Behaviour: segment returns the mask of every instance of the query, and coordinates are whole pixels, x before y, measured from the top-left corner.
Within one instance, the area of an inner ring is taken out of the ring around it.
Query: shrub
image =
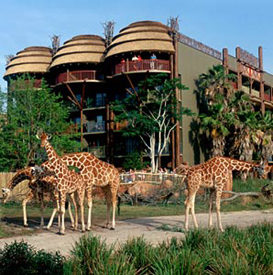
[[[106,243],[99,238],[91,235],[87,235],[89,236],[84,236],[76,243],[71,252],[72,257],[65,265],[64,270],[65,274],[109,274],[113,275],[117,274],[135,274],[132,265],[130,265],[128,257],[125,255],[120,255],[120,257],[113,260],[113,246],[107,247]]]
[[[65,265],[65,274],[124,274],[128,275],[139,274],[226,274],[273,274],[273,229],[272,224],[267,223],[263,223],[242,230],[235,227],[228,227],[224,233],[214,229],[210,230],[205,229],[189,231],[184,238],[179,239],[173,238],[158,245],[154,246],[147,242],[143,237],[133,238],[118,247],[114,250],[113,246],[107,247],[106,243],[98,238],[93,236],[83,237],[76,244],[72,252],[72,258]]]
[[[64,258],[58,252],[54,254],[43,251],[45,250],[40,250],[36,252],[34,248],[30,245],[24,241],[18,242],[15,241],[14,243],[8,244],[5,245],[4,249],[0,250],[0,275],[33,274],[57,274],[55,275],[63,274],[63,266]]]
[[[19,242],[15,242],[11,244],[6,244],[3,250],[1,251],[0,256],[0,274],[14,274],[12,275],[21,274],[29,274],[33,273],[32,264],[33,255],[34,251],[33,247],[23,241]]]
[[[54,275],[59,274],[63,274],[63,265],[65,257],[61,256],[59,252],[53,253],[49,253],[43,250],[40,250],[34,255],[33,260],[33,264],[35,272],[36,273],[40,275],[45,274]]]

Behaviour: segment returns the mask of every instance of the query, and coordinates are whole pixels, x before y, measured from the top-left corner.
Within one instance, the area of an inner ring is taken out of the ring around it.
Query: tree
[[[64,106],[60,96],[53,93],[43,80],[40,88],[34,88],[35,79],[25,75],[11,82],[7,100],[7,116],[1,122],[0,141],[0,171],[12,171],[16,169],[28,166],[30,162],[34,162],[41,163],[45,158],[45,154],[40,150],[39,142],[36,138],[36,133],[40,128],[50,134],[54,134],[52,142],[56,147],[59,154],[66,152],[72,152],[78,150],[80,144],[75,140],[77,135],[68,133],[71,124],[68,120],[68,111]]]
[[[232,96],[229,101],[230,110],[234,115],[234,123],[232,129],[232,139],[233,143],[230,147],[231,155],[237,157],[242,160],[247,161],[252,161],[253,157],[253,153],[256,145],[260,144],[261,138],[261,132],[259,129],[259,122],[258,120],[259,112],[256,112],[253,104],[250,100],[249,96],[242,91],[236,91]]]
[[[262,133],[262,139],[260,143],[261,156],[265,161],[272,160],[273,150],[273,127],[272,112],[268,111],[267,110],[263,116],[260,112],[258,119],[260,128],[260,130]]]
[[[229,126],[234,122],[234,118],[233,113],[230,112],[229,100],[233,92],[233,89],[230,82],[235,80],[236,76],[232,74],[227,74],[223,66],[217,65],[209,69],[207,73],[201,74],[197,82],[198,84],[201,99],[200,101],[202,105],[202,111],[199,116],[201,129],[202,128],[205,132],[209,132],[209,137],[212,142],[212,147],[211,156],[223,156],[226,143],[225,139],[229,132]]]
[[[127,89],[128,95],[124,100],[113,101],[112,108],[115,114],[115,121],[122,122],[127,121],[128,126],[123,132],[123,136],[135,136],[140,138],[151,161],[152,172],[158,171],[158,160],[161,156],[163,151],[168,145],[171,133],[176,126],[176,121],[182,114],[192,115],[191,111],[186,108],[177,109],[176,89],[185,90],[188,88],[181,84],[180,79],[167,79],[166,75],[158,75],[149,77],[145,80],[140,82],[137,88],[131,90]]]

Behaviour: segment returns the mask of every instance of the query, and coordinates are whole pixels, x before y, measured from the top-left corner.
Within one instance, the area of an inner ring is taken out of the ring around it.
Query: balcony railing
[[[99,122],[90,121],[90,122],[85,123],[84,126],[84,133],[88,133],[101,132],[105,132],[105,121]]]
[[[70,71],[62,73],[59,74],[56,78],[56,84],[64,82],[74,81],[89,80],[102,80],[103,77],[97,74],[99,73],[95,70],[81,70],[79,71]]]
[[[265,93],[264,95],[264,99],[270,101],[271,101],[271,96],[272,95],[268,94]]]
[[[151,59],[143,59],[145,60],[137,61],[129,61],[127,60],[126,62],[118,64],[115,66],[115,70],[114,74],[119,74],[123,72],[143,71],[150,70],[170,71],[170,64],[169,60]]]
[[[105,157],[105,148],[107,147],[103,146],[97,146],[95,147],[89,147],[88,146],[87,151],[97,157]]]

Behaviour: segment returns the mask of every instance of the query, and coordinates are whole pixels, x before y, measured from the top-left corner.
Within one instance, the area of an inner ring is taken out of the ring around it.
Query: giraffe
[[[3,202],[6,203],[10,196],[13,189],[21,182],[25,180],[29,180],[28,184],[30,191],[27,196],[22,202],[23,212],[23,223],[26,228],[28,225],[27,220],[27,216],[26,207],[27,203],[37,195],[40,202],[41,216],[40,227],[44,227],[44,215],[43,217],[44,207],[43,200],[44,194],[48,193],[53,201],[55,205],[54,209],[49,222],[46,229],[49,229],[51,225],[57,210],[58,201],[58,197],[55,189],[56,179],[52,176],[48,176],[43,178],[37,179],[36,178],[33,173],[33,167],[27,167],[16,172],[16,173],[8,183],[6,187],[2,189],[4,200]],[[74,226],[74,219],[70,207],[70,202],[68,207],[69,211],[70,218],[73,228]],[[45,162],[40,166],[49,168],[49,163]],[[76,205],[73,194],[70,198],[74,206]]]
[[[80,173],[83,177],[87,184],[86,190],[88,201],[88,208],[89,206],[87,229],[90,230],[91,224],[92,198],[92,187],[94,186],[101,187],[104,193],[106,198],[107,210],[107,217],[106,221],[105,228],[108,228],[110,223],[110,216],[111,204],[112,206],[112,221],[110,229],[115,230],[115,216],[117,201],[117,195],[120,182],[120,176],[118,170],[112,165],[99,159],[91,154],[86,152],[81,153],[69,154],[62,157],[62,159],[67,165],[76,167],[80,169]]]
[[[83,177],[72,170],[69,170],[67,166],[57,154],[52,146],[49,141],[49,136],[45,133],[43,131],[40,137],[37,133],[36,137],[41,140],[41,147],[44,147],[46,151],[48,157],[48,161],[50,162],[52,170],[55,174],[56,180],[57,181],[56,186],[59,196],[59,234],[63,235],[65,232],[64,216],[65,214],[65,207],[66,193],[70,194],[76,192],[78,197],[81,213],[82,232],[86,231],[85,230],[84,215],[84,202],[85,190],[86,186]],[[78,222],[77,215],[75,215],[75,229],[77,229],[77,224]]]
[[[195,228],[198,228],[197,220],[196,219],[194,206],[196,193],[201,186],[205,187],[210,189],[209,210],[209,227],[213,226],[212,225],[212,206],[213,194],[216,193],[216,211],[217,215],[218,227],[222,232],[224,231],[221,223],[220,210],[220,201],[222,193],[223,188],[225,184],[232,180],[232,171],[246,171],[251,172],[257,170],[261,178],[266,178],[270,168],[268,164],[257,164],[249,162],[234,159],[226,157],[222,157],[218,157],[214,157],[205,162],[201,164],[186,168],[186,172],[187,176],[186,183],[188,191],[187,197],[185,201],[186,210],[185,211],[185,230],[188,231],[189,208],[191,211]]]

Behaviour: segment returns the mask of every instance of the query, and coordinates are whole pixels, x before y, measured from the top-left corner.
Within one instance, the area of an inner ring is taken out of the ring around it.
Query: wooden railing
[[[115,68],[114,74],[119,74],[123,72],[143,71],[150,70],[170,71],[170,64],[169,60],[151,59],[144,59],[144,60],[137,61],[139,60],[133,61],[129,61],[127,60],[126,62],[122,63],[116,65]]]
[[[78,71],[70,71],[62,73],[60,73],[56,78],[55,84],[56,82],[56,84],[64,82],[74,81],[87,80],[98,80],[99,78],[97,75],[97,71],[95,70],[82,70]]]

